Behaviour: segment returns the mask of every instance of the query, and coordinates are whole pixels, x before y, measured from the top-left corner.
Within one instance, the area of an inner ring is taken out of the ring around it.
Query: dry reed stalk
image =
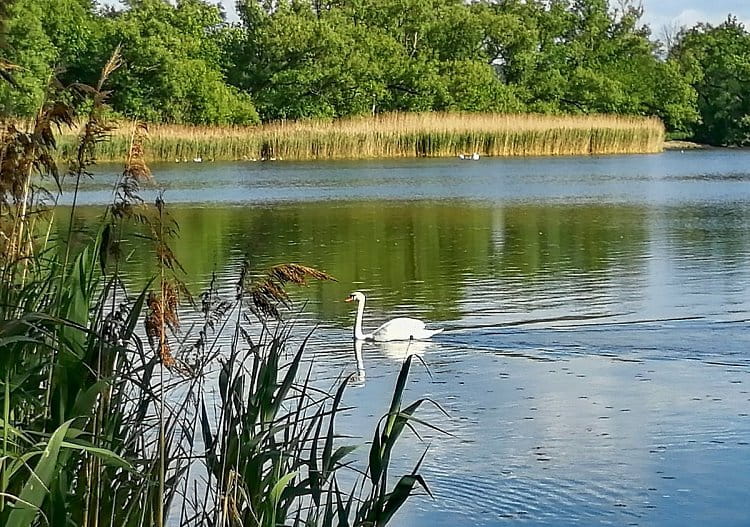
[[[278,159],[297,160],[420,157],[446,157],[475,152],[485,156],[569,155],[647,153],[661,152],[665,133],[663,123],[655,118],[602,115],[576,116],[560,116],[525,114],[395,113],[368,117],[356,117],[330,121],[292,121],[276,122],[254,127],[225,126],[221,127],[151,124],[148,161],[184,162],[199,158],[206,160],[262,160]],[[97,151],[100,159],[118,159],[127,154],[129,126],[121,126],[109,142]]]
[[[29,255],[27,249],[32,242],[29,227],[31,217],[43,209],[42,200],[38,199],[39,195],[49,195],[46,191],[33,184],[32,179],[35,174],[52,177],[59,188],[60,176],[53,156],[57,145],[55,133],[62,127],[73,125],[74,114],[71,107],[61,102],[45,101],[33,121],[28,122],[26,127],[19,127],[13,123],[7,123],[4,128],[0,145],[0,227],[3,231],[1,258],[6,262],[24,261],[24,266]]]

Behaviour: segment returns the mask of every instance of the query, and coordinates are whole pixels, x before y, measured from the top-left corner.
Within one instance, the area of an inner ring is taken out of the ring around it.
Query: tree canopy
[[[671,51],[673,58],[680,64],[685,78],[689,79],[698,94],[697,108],[701,118],[694,124],[694,135],[697,140],[716,145],[750,145],[750,35],[736,18],[729,17],[726,22],[716,27],[706,24],[700,24],[682,33],[677,44]]]
[[[694,94],[682,77],[673,74],[674,66],[656,58],[656,45],[649,40],[648,28],[639,25],[640,11],[632,7],[612,11],[606,0],[467,2],[459,0],[348,0],[328,3],[298,0],[274,3],[241,0],[238,5],[243,25],[229,73],[232,82],[253,94],[264,118],[337,116],[370,111],[414,110],[529,111],[564,113],[624,113],[636,115],[658,115],[677,128],[693,115]]]
[[[125,64],[112,78],[112,107],[121,114],[153,121],[204,124],[253,124],[260,120],[325,118],[398,111],[530,112],[564,114],[606,113],[659,116],[672,132],[717,144],[744,144],[748,142],[750,35],[734,18],[717,27],[701,24],[681,32],[667,55],[641,20],[642,11],[628,0],[613,5],[607,0],[282,0],[237,0],[240,22],[228,24],[220,7],[203,0],[126,0],[122,9],[103,8],[93,0],[10,0],[0,36],[0,57],[21,67],[14,76],[22,90],[0,87],[0,110],[23,117],[35,110],[53,78],[63,83],[92,83],[112,50],[120,44]]]

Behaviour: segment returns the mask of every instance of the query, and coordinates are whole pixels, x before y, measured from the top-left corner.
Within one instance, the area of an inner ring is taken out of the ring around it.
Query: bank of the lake
[[[529,114],[477,114],[411,113],[352,118],[329,121],[285,121],[250,127],[210,127],[157,124],[149,125],[149,141],[145,152],[150,161],[184,162],[222,160],[226,161],[283,159],[290,160],[374,159],[383,158],[445,157],[477,153],[483,156],[540,156],[654,153],[663,150],[665,131],[662,122],[654,118],[616,116],[612,115],[560,116]],[[98,146],[98,158],[103,161],[122,161],[130,145],[133,122],[122,122],[112,134],[111,140]],[[71,154],[75,142],[75,133],[71,132],[62,138],[62,154]]]
[[[682,140],[669,140],[664,143],[664,150],[677,150],[681,151],[688,150],[705,150],[715,148],[720,148],[705,144]]]

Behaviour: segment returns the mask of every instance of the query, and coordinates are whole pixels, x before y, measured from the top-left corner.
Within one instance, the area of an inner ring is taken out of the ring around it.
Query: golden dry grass
[[[189,161],[199,157],[205,160],[250,160],[275,159],[297,160],[420,157],[447,157],[476,152],[485,156],[515,156],[648,153],[662,151],[665,133],[663,124],[656,118],[628,117],[603,115],[589,116],[554,116],[530,114],[477,114],[413,113],[350,118],[329,122],[315,121],[277,122],[254,127],[191,126],[162,124],[149,126],[150,138],[146,149],[149,161]],[[101,145],[98,154],[100,160],[120,160],[125,159],[133,125],[124,121],[113,135],[112,140]],[[62,139],[63,152],[75,142],[72,131]]]

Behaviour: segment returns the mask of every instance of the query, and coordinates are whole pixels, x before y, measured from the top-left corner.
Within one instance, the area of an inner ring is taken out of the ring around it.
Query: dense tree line
[[[672,132],[716,144],[750,144],[750,35],[734,18],[717,27],[702,24],[679,33],[668,51],[651,37],[650,29],[641,22],[642,11],[626,0],[611,5],[607,0],[252,0],[237,1],[240,23],[227,23],[220,8],[200,0],[125,0],[123,9],[102,8],[93,0],[11,0],[6,7],[2,59],[21,67],[13,75],[21,89],[0,86],[0,111],[16,115],[32,114],[54,78],[64,84],[93,82],[110,53],[120,43],[126,65],[112,78],[113,108],[124,115],[165,122],[216,124],[245,124],[274,119],[326,118],[394,111],[433,111],[579,113],[611,113],[660,116]]]
[[[683,74],[697,94],[697,110],[700,117],[692,124],[691,131],[696,140],[717,145],[750,145],[750,33],[735,19],[730,17],[727,21],[716,28],[703,23],[682,33],[676,45],[670,52],[670,58],[679,64]]]

